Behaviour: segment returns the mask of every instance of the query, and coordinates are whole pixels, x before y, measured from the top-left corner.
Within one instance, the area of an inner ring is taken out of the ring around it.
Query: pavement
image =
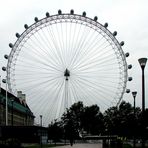
[[[99,143],[95,144],[86,144],[82,143],[84,144],[73,144],[73,146],[68,145],[64,146],[59,146],[55,148],[102,148],[102,144]]]

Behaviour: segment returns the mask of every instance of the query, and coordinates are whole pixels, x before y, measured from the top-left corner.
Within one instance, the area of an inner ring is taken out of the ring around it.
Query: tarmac
[[[59,146],[55,148],[102,148],[102,144],[100,143],[90,144],[92,143],[88,144],[83,144],[85,143],[81,144],[73,144],[73,146],[68,145],[64,146]]]

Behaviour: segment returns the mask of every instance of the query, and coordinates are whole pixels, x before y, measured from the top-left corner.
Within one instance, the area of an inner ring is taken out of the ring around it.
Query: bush
[[[7,147],[16,148],[21,148],[21,143],[18,139],[14,138],[11,138],[6,141],[6,145]]]

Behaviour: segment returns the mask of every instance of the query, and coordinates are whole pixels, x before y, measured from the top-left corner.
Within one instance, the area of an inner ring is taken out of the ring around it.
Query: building
[[[18,93],[17,97],[12,94],[8,92],[7,91],[7,95],[8,101],[7,99],[8,107],[8,125],[11,126],[32,126],[34,123],[34,119],[35,117],[28,106],[26,102],[25,95],[24,93],[23,95],[21,91],[18,91]],[[0,90],[0,126],[6,125],[6,92],[2,87]]]

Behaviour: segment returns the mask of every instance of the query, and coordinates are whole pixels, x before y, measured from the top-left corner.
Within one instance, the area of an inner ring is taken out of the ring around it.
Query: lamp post
[[[134,121],[135,119],[135,100],[137,93],[135,90],[133,93],[132,91],[132,95],[134,99]],[[134,137],[133,144],[133,148],[135,148],[136,144],[135,137],[135,123],[134,125]]]
[[[27,127],[28,123],[28,110],[26,110],[26,115],[25,124]]]
[[[42,128],[42,115],[40,115],[40,125]]]
[[[42,129],[41,127],[40,139],[40,147],[42,148]],[[40,125],[42,128],[42,115],[40,115]]]
[[[147,59],[148,58],[142,58],[138,59],[138,60],[142,70],[142,112],[146,111],[145,110],[145,88],[144,75],[144,69],[146,65]]]
[[[136,90],[135,92],[132,92],[132,95],[134,99],[134,118],[135,116],[135,99],[137,94]]]
[[[145,131],[144,119],[145,105],[145,86],[144,73],[145,65],[146,67],[147,58],[142,58],[138,59],[138,60],[142,70],[142,118],[143,132]],[[142,148],[146,147],[145,146],[145,143],[144,136],[142,138]]]
[[[11,102],[12,106],[11,115],[11,124],[13,127],[13,110],[14,100],[12,98]]]
[[[7,75],[5,80],[4,78],[2,81],[2,82],[6,84],[6,101],[5,99],[6,105],[6,121],[5,122],[7,127],[8,123],[8,103],[7,90]]]

